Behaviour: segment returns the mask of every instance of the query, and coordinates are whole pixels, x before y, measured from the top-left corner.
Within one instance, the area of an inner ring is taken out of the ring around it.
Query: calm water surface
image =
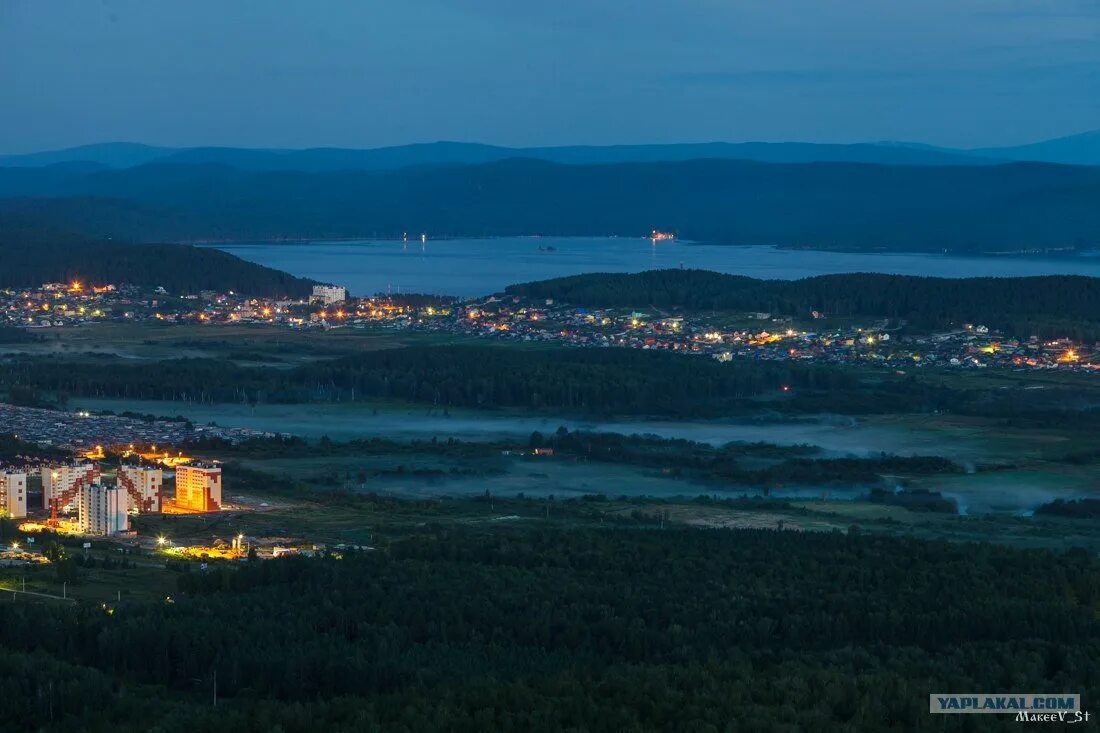
[[[385,293],[430,293],[470,297],[498,292],[510,284],[589,272],[629,272],[665,268],[696,268],[768,279],[793,279],[830,273],[869,272],[950,277],[1073,274],[1100,276],[1100,257],[971,257],[913,254],[843,253],[783,250],[768,246],[720,246],[681,242],[653,244],[648,239],[608,238],[513,237],[509,238],[412,241],[372,240],[331,242],[234,244],[217,247],[239,257],[301,276],[345,286],[354,295]]]

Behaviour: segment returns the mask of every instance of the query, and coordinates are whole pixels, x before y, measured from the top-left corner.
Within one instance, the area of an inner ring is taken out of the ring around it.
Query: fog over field
[[[833,455],[864,456],[883,452],[900,455],[939,454],[963,460],[980,460],[990,456],[980,441],[960,435],[947,444],[936,433],[841,416],[824,416],[794,420],[728,421],[683,421],[611,419],[603,420],[546,415],[521,416],[513,414],[456,409],[448,410],[362,404],[322,404],[266,405],[199,404],[183,402],[80,398],[72,400],[75,407],[92,410],[131,411],[162,416],[184,416],[198,424],[213,422],[223,426],[286,433],[313,439],[326,435],[335,440],[381,437],[397,440],[448,438],[470,441],[485,441],[529,436],[533,431],[552,432],[563,426],[568,429],[628,434],[647,434],[719,445],[731,442],[763,442],[781,445],[814,445]]]
[[[966,473],[917,479],[914,484],[956,499],[961,513],[1029,514],[1037,506],[1057,498],[1099,496],[1086,468],[1043,463],[1048,452],[1061,450],[1071,439],[1054,431],[1015,431],[979,423],[899,416],[864,418],[829,415],[784,420],[732,421],[595,420],[546,415],[523,415],[458,409],[447,411],[389,404],[208,405],[180,402],[94,399],[76,399],[73,405],[85,409],[187,417],[194,422],[293,434],[314,440],[324,436],[340,441],[377,437],[392,440],[526,441],[533,431],[549,434],[560,428],[622,434],[646,434],[718,445],[735,442],[807,445],[821,449],[818,457],[871,457],[881,454],[947,457],[963,466]],[[384,477],[353,488],[405,496],[436,496],[490,493],[503,495],[568,496],[595,494],[668,497],[707,494],[764,496],[762,489],[729,487],[679,480],[635,467],[601,464],[566,464],[549,461],[509,462],[504,472],[472,477]],[[866,496],[866,486],[783,486],[765,493],[781,498],[847,500]],[[326,460],[327,467],[349,471],[366,466],[373,469],[387,462],[376,457]],[[295,471],[295,460],[288,460],[286,469]],[[302,479],[312,475],[303,468]]]

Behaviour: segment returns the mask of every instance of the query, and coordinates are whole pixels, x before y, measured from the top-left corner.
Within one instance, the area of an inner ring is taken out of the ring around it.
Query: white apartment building
[[[106,536],[128,531],[130,527],[126,493],[125,489],[115,486],[107,486],[100,484],[90,484],[82,487],[79,493],[78,510],[78,527],[83,534]]]
[[[347,298],[347,292],[344,287],[332,285],[314,285],[310,302],[319,302],[326,306],[344,302]]]
[[[8,469],[0,469],[0,514],[14,519],[27,517],[27,476],[25,472]]]

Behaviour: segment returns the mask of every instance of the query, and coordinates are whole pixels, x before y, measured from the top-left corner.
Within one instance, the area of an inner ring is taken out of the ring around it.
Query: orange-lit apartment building
[[[194,511],[216,511],[220,509],[222,501],[222,470],[220,466],[208,464],[193,464],[176,466],[175,489],[175,504],[177,508]]]

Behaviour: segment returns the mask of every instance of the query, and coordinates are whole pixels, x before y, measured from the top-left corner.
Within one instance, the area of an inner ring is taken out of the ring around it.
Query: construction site
[[[60,533],[100,537],[133,536],[130,517],[141,514],[187,514],[217,512],[222,508],[222,466],[216,462],[201,462],[179,455],[125,452],[116,466],[105,463],[103,448],[66,461],[24,461],[19,465],[0,466],[0,516],[22,521],[19,529],[30,532],[44,528]]]

